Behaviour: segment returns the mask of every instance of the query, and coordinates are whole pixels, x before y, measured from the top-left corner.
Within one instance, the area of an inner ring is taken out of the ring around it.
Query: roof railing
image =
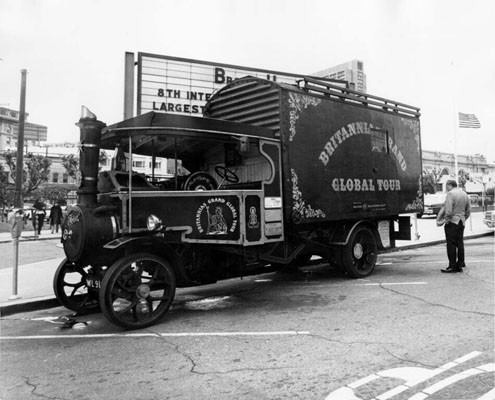
[[[419,118],[420,114],[420,110],[419,108],[395,101],[368,94],[360,92],[350,89],[337,86],[321,80],[317,78],[307,76],[298,82],[300,88],[310,93],[339,100],[389,112],[391,112]]]

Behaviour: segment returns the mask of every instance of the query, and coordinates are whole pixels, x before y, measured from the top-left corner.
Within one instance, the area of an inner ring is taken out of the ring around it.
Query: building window
[[[161,169],[161,162],[155,161],[155,169]],[[152,169],[153,167],[153,163],[150,161],[148,164],[149,169]]]
[[[136,168],[145,168],[145,161],[133,161],[132,164],[133,167]]]
[[[63,183],[68,183],[68,181],[69,175],[66,173],[64,173],[63,176]]]
[[[54,174],[53,172],[52,181],[54,183],[58,183],[59,175],[59,173],[55,172]]]

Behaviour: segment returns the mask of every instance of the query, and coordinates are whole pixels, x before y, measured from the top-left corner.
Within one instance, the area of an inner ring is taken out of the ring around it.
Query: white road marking
[[[464,371],[449,377],[427,388],[423,389],[422,393],[419,393],[409,398],[409,400],[422,400],[426,399],[430,395],[435,393],[443,389],[448,386],[453,384],[459,381],[482,373],[491,372],[495,371],[495,364],[491,363],[492,364],[487,364],[474,368]]]
[[[74,339],[97,338],[124,338],[147,337],[195,337],[222,336],[226,337],[233,336],[287,336],[310,335],[309,331],[262,331],[258,332],[189,332],[167,333],[126,333],[104,334],[88,334],[66,335],[44,335],[22,336],[0,336],[0,340],[29,340],[52,339]]]
[[[495,398],[495,388],[494,388],[482,396],[477,399],[478,400],[494,400]]]
[[[374,374],[371,374],[371,375],[347,385],[348,387],[353,389],[361,386],[373,381],[374,380],[379,378],[379,376]]]
[[[398,386],[390,390],[375,397],[373,400],[386,400],[398,394],[410,389],[416,385],[423,382],[481,354],[479,351],[475,351],[433,370],[421,367],[402,367],[386,370],[373,374],[347,385],[332,392],[327,396],[325,400],[363,400],[354,394],[354,389],[380,378],[394,378],[404,380],[404,384]]]
[[[374,283],[358,284],[356,285],[373,286],[382,286],[389,285],[387,286],[398,285],[424,285],[429,284],[426,282],[384,282],[380,283]]]
[[[378,267],[382,265],[414,264],[418,264],[422,265],[427,264],[444,264],[446,260],[430,261],[426,261],[422,260],[420,261],[416,260],[412,259],[414,260],[395,260],[392,262],[383,262],[375,264],[378,266]],[[466,259],[466,263],[494,263],[494,260],[484,259],[479,260],[473,259]]]

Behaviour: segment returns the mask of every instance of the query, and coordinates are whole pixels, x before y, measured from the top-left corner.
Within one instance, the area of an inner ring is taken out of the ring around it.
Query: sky
[[[355,59],[363,60],[368,93],[419,107],[421,111],[422,148],[428,150],[484,155],[490,163],[495,161],[495,1],[489,0],[235,0],[0,0],[0,106],[19,110],[21,69],[27,69],[26,110],[29,122],[48,126],[48,142],[79,141],[79,132],[75,124],[79,119],[82,105],[87,106],[103,122],[110,124],[123,120],[124,70],[124,52],[143,52],[301,74],[309,74]],[[481,129],[457,129],[457,112],[474,113],[481,123]]]

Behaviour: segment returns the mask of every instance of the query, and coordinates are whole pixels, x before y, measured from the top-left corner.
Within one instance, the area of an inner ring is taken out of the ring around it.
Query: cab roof
[[[129,151],[129,137],[132,144],[132,151],[144,155],[154,155],[158,157],[174,157],[174,153],[201,151],[198,147],[207,147],[210,141],[223,141],[239,139],[243,137],[278,141],[271,129],[235,122],[203,117],[196,117],[185,115],[169,114],[152,111],[136,117],[124,120],[118,123],[105,127],[102,132],[101,141],[101,148],[112,150],[119,144],[125,151]]]

